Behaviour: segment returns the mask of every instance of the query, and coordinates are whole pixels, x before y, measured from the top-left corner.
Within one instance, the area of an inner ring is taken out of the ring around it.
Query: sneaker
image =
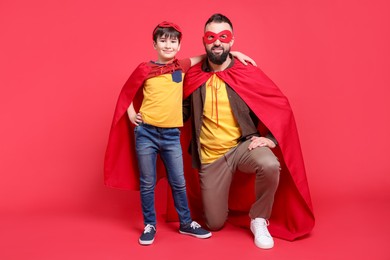
[[[145,227],[143,232],[139,239],[139,243],[142,245],[150,245],[153,243],[156,232],[156,229],[154,225],[148,224]]]
[[[179,232],[182,234],[184,234],[194,236],[198,238],[207,238],[211,237],[212,233],[202,228],[197,222],[193,221],[190,223],[184,224],[180,224]]]
[[[269,224],[269,222],[263,218],[256,218],[251,220],[250,228],[252,232],[254,235],[254,241],[256,246],[263,249],[270,249],[274,246],[274,242],[273,239],[268,230],[267,227]]]

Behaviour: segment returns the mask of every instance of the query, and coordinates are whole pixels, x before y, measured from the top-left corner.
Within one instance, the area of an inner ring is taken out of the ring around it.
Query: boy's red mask
[[[213,32],[209,31],[205,32],[203,39],[206,44],[211,44],[215,42],[217,40],[224,43],[228,43],[232,40],[233,36],[232,32],[228,30],[223,30],[225,31],[222,31],[217,34]]]
[[[156,29],[154,31],[159,27],[166,28],[171,27],[175,29],[177,31],[181,33],[182,33],[181,29],[178,25],[171,22],[165,21],[161,22],[161,23],[157,25]]]
[[[166,21],[162,21],[164,22],[159,23],[154,30],[152,35],[154,35],[157,29],[160,28],[166,28],[170,27],[174,29],[180,33],[181,34],[182,34],[182,30],[181,29],[178,25],[171,22]]]

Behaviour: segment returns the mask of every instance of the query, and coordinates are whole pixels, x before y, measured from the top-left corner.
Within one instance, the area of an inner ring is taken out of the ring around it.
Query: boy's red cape
[[[264,131],[267,127],[278,141],[279,145],[274,151],[280,160],[282,168],[280,182],[275,201],[269,229],[273,236],[288,240],[293,240],[309,233],[314,225],[314,216],[295,121],[288,102],[286,98],[269,78],[255,66],[245,66],[239,62],[235,62],[234,66],[216,74],[222,79],[240,95],[266,126],[258,130]],[[104,181],[106,186],[123,189],[139,190],[139,174],[135,150],[134,131],[126,112],[132,101],[137,112],[142,101],[142,86],[145,80],[151,77],[181,68],[189,66],[188,62],[184,66],[176,61],[164,69],[151,63],[141,63],[133,72],[123,87],[118,99],[112,123],[104,161]],[[254,191],[254,177],[237,173],[232,184],[229,201],[230,214],[229,221],[240,226],[249,227],[249,209],[255,198]],[[191,167],[191,156],[186,152],[191,138],[191,130],[190,123],[186,123],[182,129],[181,139],[183,150],[184,168],[187,185],[187,191],[192,217],[197,220],[202,218],[202,207],[200,195],[199,181],[197,171]],[[184,96],[186,97],[205,82],[212,74],[201,71],[201,63],[188,70],[184,83]],[[178,219],[173,203],[172,196],[168,192],[166,216],[167,221],[174,221]],[[158,180],[165,176],[165,170],[160,160],[157,165]]]
[[[134,127],[128,119],[127,110],[132,101],[136,111],[138,111],[142,102],[143,96],[142,87],[144,82],[149,78],[168,73],[178,70],[187,71],[190,66],[190,59],[174,60],[163,67],[151,62],[140,63],[130,76],[124,85],[119,95],[117,102],[111,127],[105,155],[104,166],[104,182],[106,186],[116,188],[122,189],[139,190],[139,174],[135,150]],[[158,161],[157,168],[158,180],[165,176],[165,171],[161,161]]]

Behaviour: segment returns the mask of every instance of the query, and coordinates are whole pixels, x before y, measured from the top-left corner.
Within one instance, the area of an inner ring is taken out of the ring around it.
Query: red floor
[[[390,215],[389,201],[387,197],[361,196],[357,197],[344,195],[342,201],[330,197],[318,199],[313,196],[317,221],[316,226],[311,235],[307,238],[292,242],[275,239],[275,247],[270,250],[262,250],[255,247],[249,230],[238,228],[229,224],[221,231],[213,233],[213,238],[202,240],[182,235],[177,232],[178,224],[163,222],[163,202],[156,201],[159,214],[158,232],[154,244],[146,247],[138,245],[137,241],[142,229],[142,225],[138,194],[134,192],[118,192],[116,199],[110,198],[92,211],[76,209],[59,211],[43,209],[30,211],[1,214],[0,221],[0,259],[37,259],[41,260],[80,259],[150,259],[154,258],[167,259],[353,259],[390,259],[390,245],[388,235],[390,231],[389,219]]]

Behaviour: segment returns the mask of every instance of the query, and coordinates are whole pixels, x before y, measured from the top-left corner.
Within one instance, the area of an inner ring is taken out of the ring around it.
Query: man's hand
[[[267,138],[263,137],[260,137],[254,136],[251,138],[251,142],[248,147],[249,150],[252,150],[258,147],[264,147],[275,148],[276,146],[276,144],[271,140]]]

